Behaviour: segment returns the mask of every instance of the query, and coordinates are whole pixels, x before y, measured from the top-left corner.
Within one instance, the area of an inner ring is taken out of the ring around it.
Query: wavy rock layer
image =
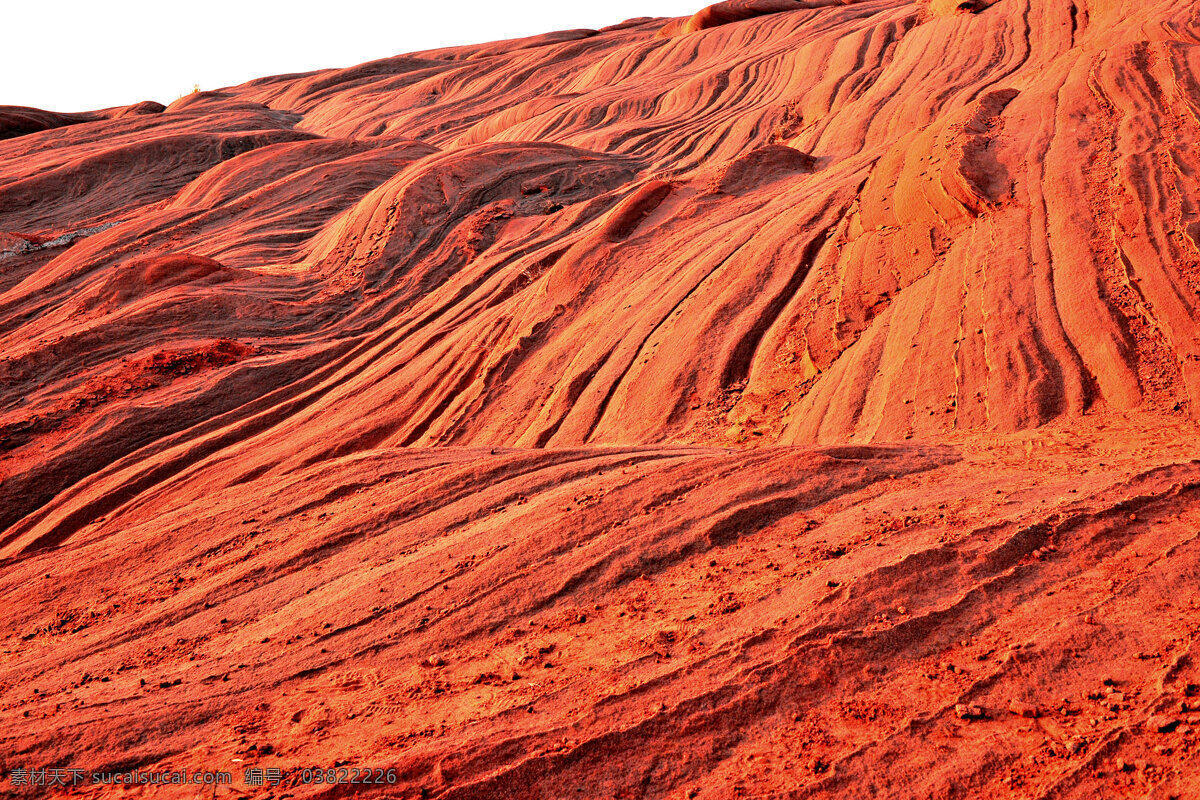
[[[0,575],[7,621],[0,629],[1,766],[225,768],[351,764],[396,767],[395,797],[1166,797],[1199,792],[1200,675],[1195,664],[1200,385],[1200,13],[1180,1],[731,0],[680,18],[405,55],[345,69],[269,78],[176,101],[72,115],[0,107]]]

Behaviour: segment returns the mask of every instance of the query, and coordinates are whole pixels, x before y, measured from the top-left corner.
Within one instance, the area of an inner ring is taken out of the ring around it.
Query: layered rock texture
[[[267,78],[173,102],[75,114],[0,107],[0,769],[230,769],[236,781],[217,796],[457,798],[1186,798],[1200,796],[1200,459],[1200,9],[1183,0],[730,0],[686,16],[412,54],[342,69]],[[334,787],[303,782],[302,767],[392,768],[394,783]],[[244,768],[281,768],[281,786],[245,787]],[[75,795],[110,795],[113,787],[76,786]]]

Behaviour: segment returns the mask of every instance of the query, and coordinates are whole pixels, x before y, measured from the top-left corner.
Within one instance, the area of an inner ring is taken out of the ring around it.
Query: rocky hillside
[[[272,77],[179,100],[73,114],[0,107],[0,743],[0,768],[232,769],[237,780],[217,796],[455,798],[1188,798],[1200,796],[1200,594],[1200,9],[1181,0],[729,0],[682,19],[636,19],[608,28],[404,55],[345,69]],[[300,768],[335,766],[394,768],[396,782],[370,788],[307,785]],[[254,790],[240,781],[247,766],[283,769],[281,786]]]

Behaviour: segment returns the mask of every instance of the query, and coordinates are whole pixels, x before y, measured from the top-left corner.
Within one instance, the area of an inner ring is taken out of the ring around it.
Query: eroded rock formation
[[[288,768],[347,763],[397,768],[393,797],[1187,797],[1198,791],[1197,569],[1200,250],[1200,13],[1182,0],[754,2],[721,2],[691,16],[406,55],[345,69],[274,77],[178,100],[75,115],[0,108],[0,586],[4,600],[2,767]],[[292,772],[288,793],[318,796]]]

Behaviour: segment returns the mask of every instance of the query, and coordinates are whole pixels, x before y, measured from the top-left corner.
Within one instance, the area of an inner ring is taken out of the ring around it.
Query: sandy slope
[[[193,768],[388,766],[399,778],[378,796],[467,798],[658,797],[1200,797],[1200,671],[1192,651],[1200,622],[1200,456],[1195,419],[1200,381],[1200,149],[1200,12],[1184,1],[730,0],[687,17],[407,55],[346,69],[269,78],[176,101],[72,115],[0,108],[0,710],[0,767]],[[217,794],[347,796],[352,790],[302,785]]]

